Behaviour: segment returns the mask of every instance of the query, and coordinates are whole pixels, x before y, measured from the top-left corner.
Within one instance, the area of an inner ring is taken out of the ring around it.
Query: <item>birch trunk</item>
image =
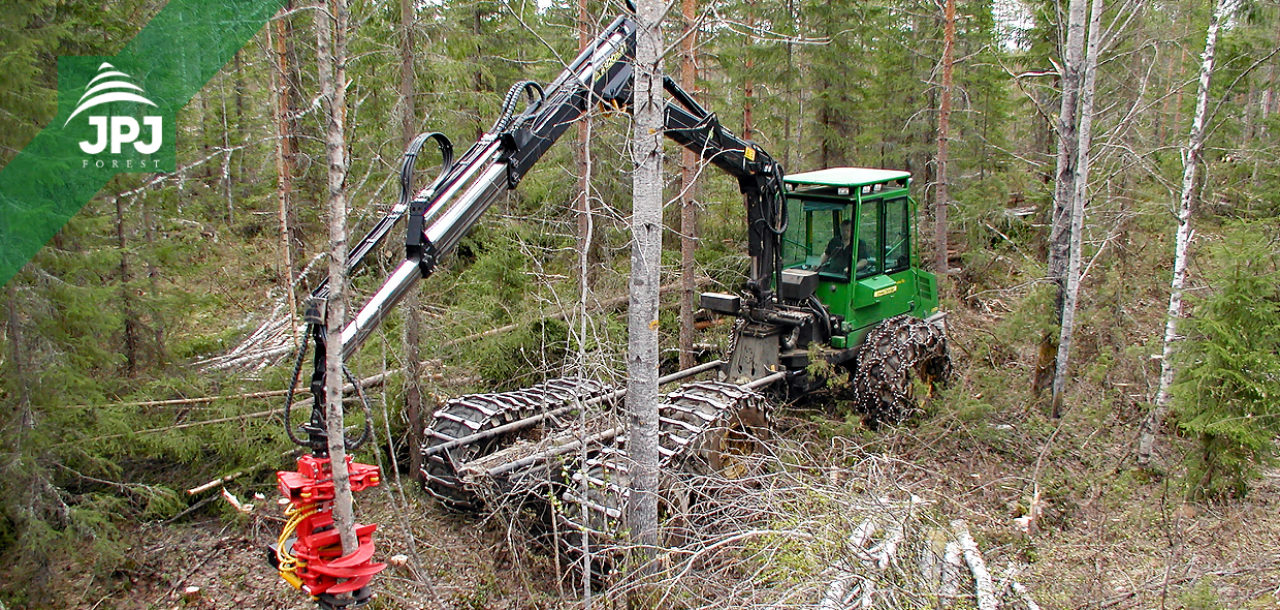
[[[293,138],[291,124],[290,86],[288,56],[288,31],[283,14],[277,16],[273,27],[266,28],[275,66],[271,73],[276,129],[277,133],[275,165],[277,174],[277,192],[281,262],[280,281],[287,293],[291,334],[294,346],[298,345],[297,328],[293,321],[297,319],[297,298],[293,279],[293,260],[290,227],[290,206],[293,175]],[[288,3],[281,11],[286,12],[291,8]]]
[[[1080,112],[1076,146],[1075,174],[1072,183],[1070,218],[1070,245],[1066,284],[1052,390],[1053,417],[1060,417],[1061,413],[1078,299],[1081,269],[1082,230],[1089,175],[1091,138],[1096,84],[1097,57],[1102,36],[1100,23],[1104,0],[1092,0],[1088,37],[1088,45],[1083,73],[1083,84],[1080,97]]]
[[[955,0],[946,0],[944,12],[944,44],[942,62],[942,88],[940,94],[938,121],[937,156],[937,185],[935,205],[935,271],[941,279],[948,273],[947,209],[948,203],[948,152],[949,122],[951,111],[951,96],[953,81],[954,47],[955,41]]]
[[[1207,106],[1211,79],[1214,68],[1217,38],[1220,25],[1230,18],[1237,5],[1236,0],[1218,0],[1206,36],[1206,45],[1202,56],[1195,112],[1189,138],[1187,151],[1183,154],[1184,164],[1175,246],[1175,255],[1170,297],[1166,320],[1160,379],[1155,407],[1144,422],[1140,437],[1137,461],[1142,466],[1149,464],[1154,447],[1155,437],[1167,414],[1171,387],[1175,372],[1172,361],[1177,342],[1181,340],[1177,333],[1177,324],[1182,315],[1182,301],[1186,272],[1188,247],[1192,234],[1191,219],[1195,198],[1198,166],[1202,158],[1207,128]]]
[[[633,541],[638,544],[637,565],[644,566],[653,555],[658,542],[658,413],[657,409],[658,373],[658,308],[662,222],[662,164],[663,110],[661,53],[663,46],[660,24],[665,4],[659,0],[639,0],[636,11],[638,23],[634,84],[634,119],[632,137],[632,154],[634,163],[630,292],[630,310],[628,316],[628,382],[625,402],[629,418],[627,449],[634,467],[627,519]]]
[[[1069,0],[1067,34],[1061,70],[1061,106],[1056,128],[1058,146],[1055,177],[1054,206],[1048,248],[1048,277],[1055,291],[1053,315],[1055,324],[1060,324],[1065,303],[1066,277],[1068,263],[1071,215],[1071,201],[1074,181],[1077,142],[1077,115],[1079,96],[1081,64],[1083,60],[1086,0]],[[1047,332],[1042,336],[1038,361],[1033,380],[1033,391],[1037,396],[1051,386],[1057,354],[1056,338],[1052,332]]]
[[[329,456],[335,488],[333,515],[344,555],[352,554],[359,546],[355,533],[354,510],[344,442],[342,331],[346,316],[345,303],[347,286],[346,263],[348,252],[345,224],[346,213],[345,179],[348,168],[345,138],[345,71],[346,51],[345,34],[348,18],[347,0],[330,0],[317,16],[319,80],[326,111],[325,145],[327,164],[330,242],[329,259],[329,295],[326,314],[326,418]]]
[[[694,318],[696,291],[694,270],[697,228],[695,184],[698,156],[686,147],[681,154],[681,179],[680,186],[681,220],[680,224],[681,246],[681,292],[679,318],[679,366],[683,369],[694,365],[693,343],[695,334]],[[696,0],[682,0],[682,11],[685,27],[684,36],[681,42],[681,86],[685,91],[693,92],[696,85],[696,64],[695,57],[696,35]]]

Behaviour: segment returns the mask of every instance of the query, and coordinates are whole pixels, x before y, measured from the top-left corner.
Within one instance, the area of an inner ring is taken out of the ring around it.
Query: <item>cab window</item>
[[[783,239],[782,250],[783,266],[789,268],[803,268],[817,270],[824,281],[848,282],[854,248],[852,208],[849,204],[820,201],[793,201],[789,208],[789,223]]]
[[[876,199],[862,202],[858,221],[857,268],[856,278],[860,279],[882,273],[884,260],[881,254],[883,245],[881,237],[881,214],[882,200]]]
[[[908,200],[904,197],[888,200],[885,204],[885,240],[884,273],[889,274],[905,270],[910,267],[909,254],[910,250],[909,237],[909,211]]]

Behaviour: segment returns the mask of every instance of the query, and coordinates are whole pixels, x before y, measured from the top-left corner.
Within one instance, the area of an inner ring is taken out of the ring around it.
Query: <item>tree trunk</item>
[[[1052,415],[1059,418],[1061,414],[1078,298],[1081,271],[1082,233],[1085,201],[1087,196],[1094,95],[1096,88],[1097,57],[1102,36],[1100,23],[1104,0],[1092,0],[1087,49],[1080,103],[1080,113],[1076,147],[1076,171],[1072,184],[1070,242],[1066,287],[1052,390]]]
[[[19,408],[19,421],[23,422],[22,428],[26,428],[26,415],[30,400],[30,380],[28,376],[26,353],[21,325],[20,306],[18,299],[17,286],[18,282],[16,278],[11,278],[5,287],[6,293],[6,341],[10,366],[10,373],[7,383],[16,399],[13,404]],[[9,414],[3,413],[7,421]]]
[[[694,365],[693,345],[695,336],[694,319],[696,292],[694,263],[697,238],[697,206],[695,185],[698,157],[693,151],[686,148],[681,152],[681,176],[680,189],[681,211],[680,233],[681,237],[681,291],[679,321],[679,366],[683,369]],[[696,63],[695,58],[696,36],[696,0],[682,0],[682,10],[685,29],[681,47],[681,86],[685,91],[694,92],[696,84]]]
[[[158,363],[163,363],[167,361],[167,352],[164,341],[165,327],[163,315],[159,306],[160,298],[159,271],[155,263],[156,242],[154,218],[145,193],[143,193],[140,201],[144,231],[144,237],[147,243],[148,253],[146,260],[146,267],[149,285],[150,302],[148,306],[150,314],[152,336],[154,341],[153,356]]]
[[[935,271],[940,279],[944,279],[948,271],[947,208],[949,199],[948,192],[948,153],[949,123],[951,111],[951,96],[953,81],[954,47],[955,41],[955,0],[946,0],[944,12],[944,44],[942,60],[942,85],[940,96],[938,119],[937,164],[934,235],[935,233]]]
[[[754,42],[755,14],[755,1],[747,0],[746,7],[747,12],[746,19],[747,39],[744,45],[744,56],[745,62],[744,69],[745,79],[743,85],[743,98],[742,103],[743,115],[742,140],[752,140],[754,131],[753,109],[754,97],[754,85],[753,76],[754,60],[751,54]]]
[[[276,16],[273,35],[271,27],[267,28],[269,43],[276,68],[271,71],[271,84],[273,92],[275,121],[277,134],[275,163],[277,175],[277,192],[281,262],[279,281],[287,292],[289,310],[290,328],[294,344],[298,344],[296,325],[292,321],[297,319],[297,297],[294,285],[293,266],[293,250],[290,225],[291,207],[290,203],[293,186],[293,136],[291,120],[290,88],[288,46],[288,29],[285,22],[287,18],[281,14]],[[282,9],[282,13],[290,10],[289,3]]]
[[[663,98],[661,53],[664,46],[660,26],[665,3],[660,0],[639,0],[636,11],[638,22],[634,85],[634,115],[632,139],[632,157],[634,161],[630,295],[630,308],[628,316],[628,380],[625,404],[630,419],[626,446],[634,467],[626,521],[637,550],[636,563],[643,570],[653,556],[658,542],[658,383],[658,310],[662,231],[662,170]]]
[[[584,275],[583,289],[589,289],[591,285],[595,259],[589,245],[589,237],[592,232],[590,213],[590,188],[591,170],[589,145],[590,131],[588,124],[590,117],[586,117],[577,124],[576,156],[578,181],[577,198],[574,206],[577,222],[577,236],[579,242],[585,250],[585,260],[582,271]],[[588,10],[588,0],[578,0],[577,15],[578,48],[580,53],[586,49],[592,38],[590,34],[590,14]],[[589,103],[587,115],[595,104]]]
[[[1058,146],[1053,209],[1048,251],[1048,279],[1053,284],[1054,296],[1053,314],[1055,325],[1060,325],[1065,304],[1066,278],[1069,255],[1071,212],[1077,145],[1077,108],[1079,99],[1080,71],[1083,57],[1086,0],[1070,0],[1067,31],[1061,79],[1061,106],[1056,129]],[[1033,393],[1037,396],[1051,386],[1057,355],[1056,333],[1048,330],[1042,337],[1039,352],[1039,358],[1033,380]]]
[[[130,275],[128,247],[122,201],[120,197],[115,198],[117,244],[120,255],[119,271],[120,293],[120,304],[123,323],[123,347],[125,359],[125,373],[131,376],[137,371],[138,362],[139,324],[137,310],[133,294],[129,284],[131,279]]]
[[[352,495],[347,465],[344,436],[342,330],[345,320],[345,303],[347,286],[346,261],[348,254],[345,223],[346,213],[345,179],[348,168],[345,137],[346,32],[348,17],[346,0],[329,0],[326,9],[319,10],[317,19],[319,79],[326,112],[325,148],[328,165],[328,190],[330,239],[329,264],[329,295],[326,314],[326,418],[329,456],[335,488],[333,515],[344,555],[349,555],[358,549]]]
[[[419,310],[420,290],[416,284],[406,295],[403,306],[406,313],[403,339],[404,357],[407,364],[404,380],[405,416],[408,422],[408,437],[410,461],[410,472],[413,477],[419,477],[422,465],[421,447],[424,428],[421,382],[421,318]],[[415,0],[400,0],[400,118],[401,146],[407,148],[416,135],[416,110],[415,95],[416,79],[413,57],[414,42]]]
[[[1187,150],[1184,156],[1184,168],[1179,206],[1174,265],[1162,354],[1161,373],[1155,407],[1144,422],[1140,438],[1137,462],[1143,466],[1149,465],[1154,446],[1155,437],[1167,414],[1174,372],[1172,360],[1176,344],[1181,339],[1177,333],[1177,324],[1182,315],[1182,299],[1186,274],[1188,245],[1192,234],[1191,217],[1194,204],[1198,165],[1202,158],[1207,128],[1207,106],[1212,74],[1214,69],[1217,36],[1221,24],[1229,19],[1237,5],[1236,0],[1218,0],[1206,36],[1206,44],[1201,63],[1196,104]]]

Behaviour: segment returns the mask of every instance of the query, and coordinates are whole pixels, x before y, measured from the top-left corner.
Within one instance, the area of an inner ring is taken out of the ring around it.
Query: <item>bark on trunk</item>
[[[662,163],[663,109],[661,56],[663,41],[660,27],[664,4],[661,0],[642,0],[636,3],[638,23],[634,87],[634,117],[632,137],[632,155],[634,163],[630,292],[630,308],[628,318],[628,380],[625,404],[629,415],[627,449],[635,468],[627,515],[629,529],[638,549],[636,565],[644,567],[653,556],[658,542],[658,356],[658,305],[662,230]]]
[[[167,351],[164,340],[165,326],[163,315],[158,304],[160,302],[159,271],[155,263],[156,241],[154,217],[144,192],[141,198],[142,217],[144,228],[144,237],[146,241],[148,250],[146,265],[151,301],[149,307],[152,336],[154,341],[153,356],[156,362],[162,363],[167,361]]]
[[[937,151],[937,187],[936,191],[934,235],[935,239],[935,271],[940,279],[944,278],[948,271],[947,215],[948,209],[948,152],[949,122],[951,111],[951,93],[953,81],[954,48],[955,40],[955,0],[946,0],[944,12],[944,46],[942,60],[942,86],[939,105]]]
[[[30,386],[27,367],[26,352],[21,327],[20,306],[17,293],[17,278],[11,278],[5,287],[6,293],[6,341],[8,349],[8,356],[11,368],[10,386],[13,390],[16,400],[15,405],[25,413],[30,401]],[[21,417],[24,424],[26,417]]]
[[[1069,260],[1066,278],[1066,283],[1052,393],[1053,417],[1061,415],[1078,299],[1081,268],[1082,231],[1089,170],[1094,94],[1096,87],[1097,56],[1099,52],[1101,33],[1100,19],[1103,8],[1103,0],[1092,0],[1087,49],[1080,103],[1080,114],[1076,154],[1076,171],[1072,186]]]
[[[582,268],[584,289],[589,288],[592,284],[595,259],[588,239],[593,229],[590,214],[590,181],[591,177],[589,116],[578,122],[576,152],[578,182],[577,197],[574,208],[577,219],[577,234],[579,242],[584,250],[585,260]],[[577,13],[578,48],[580,52],[586,49],[591,40],[590,29],[591,24],[587,0],[578,0]],[[594,107],[592,102],[587,108]]]
[[[697,206],[695,185],[698,157],[692,150],[684,149],[681,154],[681,176],[680,189],[681,211],[680,233],[681,237],[681,293],[679,317],[679,366],[683,369],[694,365],[693,345],[695,336],[694,319],[696,292],[694,270],[697,233]],[[696,0],[682,0],[682,10],[685,27],[681,48],[681,86],[685,91],[693,92],[696,85],[696,65],[695,56],[696,34]]]
[[[1201,63],[1195,112],[1184,159],[1184,166],[1175,247],[1175,257],[1170,297],[1166,320],[1160,379],[1155,407],[1144,422],[1140,437],[1137,461],[1142,466],[1149,464],[1154,449],[1155,437],[1167,414],[1174,371],[1172,359],[1178,341],[1177,324],[1182,315],[1182,301],[1186,272],[1188,247],[1192,234],[1191,217],[1195,200],[1198,165],[1202,158],[1207,128],[1207,106],[1211,79],[1214,68],[1217,38],[1220,25],[1229,18],[1237,5],[1237,0],[1218,0],[1206,36],[1206,44]]]
[[[330,0],[324,10],[319,11],[317,16],[319,78],[322,97],[325,101],[326,115],[325,149],[328,166],[328,188],[330,243],[329,258],[329,296],[326,315],[326,417],[329,455],[335,488],[333,515],[344,555],[352,554],[359,546],[355,532],[354,510],[344,442],[342,332],[345,316],[347,242],[345,224],[346,213],[345,180],[348,167],[345,138],[346,29],[348,17],[347,0]]]
[[[745,59],[744,73],[746,77],[743,86],[743,119],[742,138],[749,141],[753,138],[754,125],[753,114],[754,92],[753,72],[754,62],[751,52],[753,44],[752,35],[755,25],[755,1],[748,0],[747,5],[746,25],[749,32],[744,51]]]
[[[277,16],[273,28],[267,28],[269,43],[276,68],[271,71],[275,120],[277,133],[275,165],[277,174],[277,192],[281,262],[279,281],[287,292],[290,320],[296,320],[298,305],[293,273],[293,250],[290,225],[291,213],[291,198],[293,186],[293,136],[291,118],[290,89],[288,43],[289,31],[285,22],[287,18],[282,15]],[[291,322],[290,327],[294,345],[298,345],[297,326]],[[286,5],[281,13],[289,11],[291,6]]]
[[[408,437],[411,475],[416,478],[420,476],[422,461],[420,450],[424,425],[421,385],[421,318],[418,306],[420,297],[420,290],[415,284],[405,299],[404,306],[406,314],[403,340],[405,360],[408,364],[404,379],[405,415],[408,422]],[[400,0],[400,110],[401,146],[406,148],[416,135],[416,106],[414,94],[416,78],[413,61],[414,36],[413,29],[415,19],[414,0]]]
[[[1077,112],[1079,97],[1080,73],[1083,56],[1087,0],[1069,0],[1068,22],[1061,78],[1061,106],[1056,128],[1058,145],[1055,178],[1054,203],[1048,249],[1048,278],[1055,292],[1053,312],[1054,325],[1060,325],[1065,304],[1066,274],[1068,265],[1071,215],[1071,199],[1073,191],[1077,142]],[[1033,392],[1037,397],[1046,389],[1051,387],[1057,355],[1057,332],[1047,331],[1042,337],[1039,352],[1039,358],[1033,380]]]
[[[131,278],[126,230],[121,198],[115,197],[117,245],[120,253],[119,273],[120,289],[120,303],[123,322],[123,344],[125,360],[125,373],[132,376],[138,367],[139,323],[137,317],[137,310],[129,283]]]

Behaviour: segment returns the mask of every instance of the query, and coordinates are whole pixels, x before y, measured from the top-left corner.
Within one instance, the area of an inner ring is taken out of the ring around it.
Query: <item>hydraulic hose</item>
[[[490,133],[500,133],[506,131],[514,116],[516,106],[522,93],[530,93],[530,106],[545,100],[545,92],[539,83],[531,80],[516,82],[508,91],[503,100],[500,116],[490,129]]]

